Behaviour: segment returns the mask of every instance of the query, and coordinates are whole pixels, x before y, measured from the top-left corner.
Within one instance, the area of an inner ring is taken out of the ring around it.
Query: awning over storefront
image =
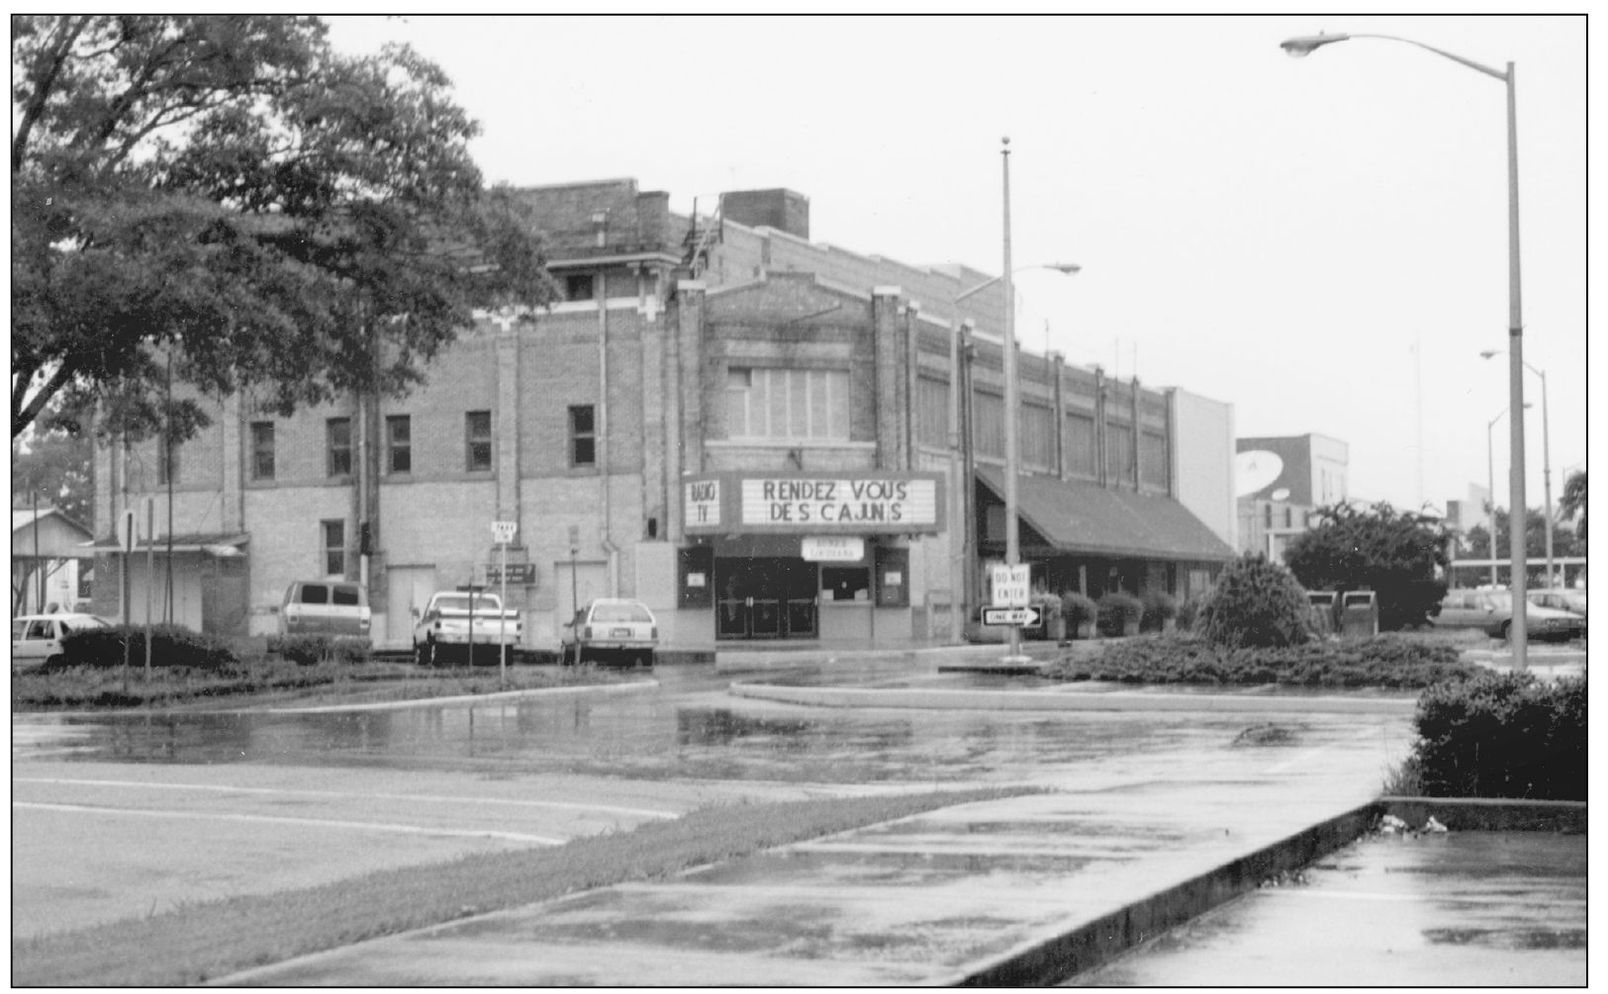
[[[245,555],[242,548],[249,540],[249,533],[192,533],[174,535],[170,544],[166,535],[158,535],[154,542],[153,551],[164,554],[170,549],[175,553],[204,553],[221,558]],[[122,547],[115,536],[101,538],[81,546],[84,555],[122,552]],[[142,538],[137,548],[141,551],[145,550],[146,544]]]
[[[1188,561],[1221,561],[1235,558],[1236,552],[1175,498],[1104,487],[1091,483],[1024,475],[1018,477],[1018,512],[1020,519],[1054,547],[1065,552],[1091,555]],[[978,467],[978,480],[1003,501],[1004,472],[991,467]]]

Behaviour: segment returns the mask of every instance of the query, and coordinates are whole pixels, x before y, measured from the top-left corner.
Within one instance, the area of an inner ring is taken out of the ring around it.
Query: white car
[[[564,625],[560,637],[560,664],[581,663],[589,659],[597,660],[612,657],[635,664],[653,666],[657,640],[656,619],[650,610],[639,601],[624,599],[596,599],[577,610],[573,619]]]
[[[61,640],[73,631],[91,628],[109,627],[112,623],[100,617],[82,613],[57,613],[14,617],[12,621],[12,672],[36,668],[59,660],[61,653]]]
[[[510,662],[518,654],[523,635],[522,619],[517,609],[504,609],[498,594],[478,592],[448,592],[434,593],[421,615],[415,608],[415,623],[412,642],[415,661],[420,665],[433,665],[449,653],[461,653],[484,662],[497,662],[501,657],[501,646],[507,645]]]

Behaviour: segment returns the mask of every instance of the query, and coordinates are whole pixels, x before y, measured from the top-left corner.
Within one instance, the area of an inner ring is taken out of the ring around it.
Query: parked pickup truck
[[[504,609],[497,594],[483,592],[438,592],[432,596],[421,615],[415,608],[412,642],[415,661],[421,665],[433,665],[448,653],[468,655],[472,644],[474,656],[486,662],[496,661],[500,657],[499,646],[507,644],[511,658],[522,642],[522,622],[517,609]]]

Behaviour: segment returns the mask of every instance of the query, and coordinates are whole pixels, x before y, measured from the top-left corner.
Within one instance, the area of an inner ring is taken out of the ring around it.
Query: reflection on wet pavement
[[[481,769],[659,779],[676,778],[872,784],[913,779],[936,783],[1038,776],[1112,753],[1114,740],[1144,752],[1231,743],[1245,725],[1196,715],[996,713],[818,709],[731,698],[723,693],[723,680],[705,671],[660,667],[660,686],[626,693],[549,695],[385,710],[303,713],[198,713],[14,716],[13,757],[165,764],[258,763],[403,769]],[[1022,688],[1025,678],[912,671],[904,667],[825,668],[793,672],[794,678],[872,684],[895,678],[931,685]],[[1306,746],[1302,724],[1294,721],[1281,735],[1277,747]]]

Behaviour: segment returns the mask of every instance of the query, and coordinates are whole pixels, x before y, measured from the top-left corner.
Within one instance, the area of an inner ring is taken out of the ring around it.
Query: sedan
[[[1504,639],[1508,638],[1513,616],[1513,600],[1510,592],[1505,590],[1453,590],[1447,594],[1434,621],[1436,627],[1470,627],[1479,629],[1488,635]],[[1556,639],[1563,640],[1585,637],[1585,618],[1567,611],[1530,604],[1526,613],[1527,636],[1537,639]]]
[[[108,626],[112,623],[95,615],[76,613],[58,613],[13,617],[12,624],[12,672],[41,667],[61,660],[61,640],[74,631]]]
[[[573,619],[564,625],[560,637],[560,663],[564,664],[613,658],[634,664],[653,665],[657,641],[656,621],[651,611],[639,601],[623,599],[596,599],[578,609]]]
[[[1527,594],[1532,604],[1571,612],[1585,617],[1587,613],[1587,595],[1586,590],[1571,588],[1529,590]]]

